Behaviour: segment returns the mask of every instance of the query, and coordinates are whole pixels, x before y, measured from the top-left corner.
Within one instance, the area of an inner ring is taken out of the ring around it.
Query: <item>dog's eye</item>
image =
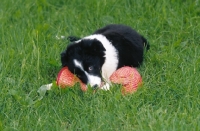
[[[93,70],[93,66],[91,66],[87,68],[89,69],[87,70],[92,71]]]

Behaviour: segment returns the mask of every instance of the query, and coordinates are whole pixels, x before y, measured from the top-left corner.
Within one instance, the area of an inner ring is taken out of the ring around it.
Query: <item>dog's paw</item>
[[[100,89],[105,90],[110,90],[110,84],[109,83],[105,83],[104,85],[100,87]]]

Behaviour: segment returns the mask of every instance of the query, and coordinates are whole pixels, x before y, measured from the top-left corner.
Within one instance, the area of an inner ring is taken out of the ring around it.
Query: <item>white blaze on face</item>
[[[89,84],[91,86],[95,86],[96,85],[100,86],[101,84],[101,78],[100,77],[89,74],[87,71],[85,71],[80,61],[79,61],[75,59],[74,62],[75,66],[80,69],[84,72],[88,79],[88,83],[86,84]]]

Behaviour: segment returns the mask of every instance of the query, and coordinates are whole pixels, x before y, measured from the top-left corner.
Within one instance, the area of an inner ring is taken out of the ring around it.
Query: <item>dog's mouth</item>
[[[105,84],[105,82],[101,82],[101,84],[100,85],[94,84],[96,85],[92,86],[93,89],[97,89],[100,88],[101,89]]]
[[[96,88],[101,87],[105,84],[105,82],[101,82],[101,84],[100,85],[96,84],[92,86],[92,88]]]

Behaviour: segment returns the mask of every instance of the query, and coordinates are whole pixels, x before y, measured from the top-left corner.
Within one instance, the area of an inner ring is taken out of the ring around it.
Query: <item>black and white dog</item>
[[[62,67],[67,66],[71,72],[75,74],[82,82],[93,87],[100,87],[103,89],[109,89],[109,78],[112,74],[115,71],[119,68],[125,66],[138,67],[142,64],[143,60],[143,55],[145,48],[149,50],[149,45],[146,39],[135,31],[130,27],[123,25],[112,24],[95,31],[93,34],[80,39],[73,37],[69,37],[71,42],[67,47],[65,51],[61,53],[61,57]],[[103,81],[107,83],[102,86]]]

